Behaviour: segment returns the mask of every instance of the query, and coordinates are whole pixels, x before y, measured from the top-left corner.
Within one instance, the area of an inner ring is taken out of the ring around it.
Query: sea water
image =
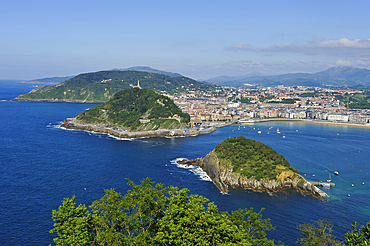
[[[49,245],[55,235],[48,233],[53,227],[51,215],[53,209],[58,209],[63,199],[75,195],[77,204],[90,204],[104,195],[104,189],[115,188],[118,192],[125,193],[128,188],[127,179],[137,182],[149,176],[156,182],[189,189],[190,193],[202,195],[215,203],[221,211],[230,211],[242,208],[253,208],[257,212],[264,208],[263,218],[270,218],[276,230],[267,233],[269,238],[282,241],[287,245],[293,245],[300,236],[297,225],[323,219],[331,220],[334,224],[333,233],[339,240],[344,240],[344,234],[351,230],[351,221],[357,221],[361,226],[370,221],[370,180],[369,176],[370,134],[369,128],[294,122],[270,122],[254,124],[236,125],[221,128],[211,134],[185,138],[147,138],[132,140],[120,140],[107,135],[59,128],[62,121],[98,104],[30,102],[5,101],[33,89],[31,85],[0,84],[0,245]],[[185,168],[176,164],[178,158],[194,159],[198,157],[203,157],[222,141],[240,135],[268,144],[281,154],[309,181],[326,181],[330,177],[337,187],[323,190],[331,197],[326,202],[310,196],[305,196],[293,190],[269,194],[240,189],[231,189],[228,195],[223,195],[202,171],[193,167]],[[333,171],[338,171],[339,175],[334,175]]]

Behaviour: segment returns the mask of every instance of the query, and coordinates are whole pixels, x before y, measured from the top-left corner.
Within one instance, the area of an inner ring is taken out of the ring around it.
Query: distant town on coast
[[[366,126],[370,123],[370,97],[369,84],[370,70],[350,67],[336,67],[313,74],[286,74],[275,76],[262,76],[252,75],[241,77],[216,77],[201,82],[185,77],[180,74],[158,70],[147,67],[140,66],[119,70],[113,70],[82,74],[74,76],[47,78],[30,81],[25,81],[21,83],[50,84],[55,86],[41,86],[27,94],[18,96],[15,100],[26,100],[84,102],[104,102],[108,100],[117,92],[123,89],[134,87],[139,83],[143,88],[152,89],[159,94],[167,96],[172,99],[175,103],[184,113],[189,113],[192,126],[207,125],[205,122],[236,122],[243,122],[265,120],[313,120],[318,122],[354,124]]]
[[[191,115],[191,122],[212,121],[232,121],[249,120],[284,119],[294,120],[299,119],[318,120],[330,122],[334,122],[360,124],[369,124],[370,118],[370,109],[356,109],[348,107],[353,101],[346,103],[338,98],[349,98],[355,95],[362,95],[366,94],[366,90],[352,89],[339,89],[299,86],[285,86],[282,85],[274,87],[260,87],[244,89],[240,89],[229,87],[224,88],[225,97],[217,97],[206,91],[189,91],[189,93],[181,93],[173,95],[167,95],[185,112]]]

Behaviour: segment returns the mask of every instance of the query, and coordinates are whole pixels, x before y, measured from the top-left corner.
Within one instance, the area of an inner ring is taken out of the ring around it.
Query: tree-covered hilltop
[[[96,123],[125,128],[131,130],[156,130],[160,128],[163,129],[177,129],[181,127],[181,124],[187,124],[190,120],[189,114],[183,113],[179,107],[168,97],[158,94],[154,90],[141,89],[136,87],[136,88],[125,89],[117,93],[107,102],[103,104],[87,110],[77,115],[76,119],[88,124]]]
[[[292,178],[293,174],[298,174],[297,170],[290,166],[289,162],[281,155],[269,146],[257,141],[245,138],[244,136],[240,136],[227,139],[217,145],[214,150],[219,160],[221,165],[231,168],[235,173],[239,173],[245,177],[249,178],[253,177],[258,180],[262,178],[267,179],[271,179],[283,181],[288,178]]]
[[[42,86],[26,94],[19,95],[16,99],[21,100],[68,100],[89,102],[98,101],[108,101],[116,93],[120,91],[137,85],[139,80],[140,87],[154,90],[159,93],[168,93],[172,94],[176,92],[186,92],[190,90],[202,90],[213,91],[216,87],[213,85],[202,83],[186,77],[172,77],[161,74],[136,71],[126,71],[113,70],[109,71],[102,71],[98,72],[81,74],[55,86]]]

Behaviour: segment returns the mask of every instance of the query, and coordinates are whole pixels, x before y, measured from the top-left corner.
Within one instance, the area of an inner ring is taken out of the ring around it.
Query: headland
[[[161,129],[150,131],[129,131],[114,127],[110,127],[109,125],[99,124],[88,124],[81,121],[75,118],[68,118],[63,121],[61,127],[63,128],[70,129],[87,131],[111,135],[118,138],[127,139],[143,138],[156,137],[187,137],[200,135],[209,134],[217,130],[217,128],[226,126],[231,124],[229,123],[221,123],[215,126],[210,127],[206,128],[186,129],[174,129],[170,130],[166,129]]]

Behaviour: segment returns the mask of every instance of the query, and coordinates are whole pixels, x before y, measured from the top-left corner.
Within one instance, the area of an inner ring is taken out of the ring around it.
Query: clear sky
[[[153,68],[173,72],[177,72],[194,79],[205,79],[222,75],[244,75],[256,72],[264,74],[276,74],[296,72],[318,72],[334,66],[351,66],[370,69],[370,1],[312,0],[294,0],[290,1],[276,0],[265,1],[261,0],[188,1],[167,0],[134,1],[56,0],[39,1],[35,0],[0,0],[0,79],[33,79],[47,77],[76,75],[87,72],[136,66],[149,66]]]

